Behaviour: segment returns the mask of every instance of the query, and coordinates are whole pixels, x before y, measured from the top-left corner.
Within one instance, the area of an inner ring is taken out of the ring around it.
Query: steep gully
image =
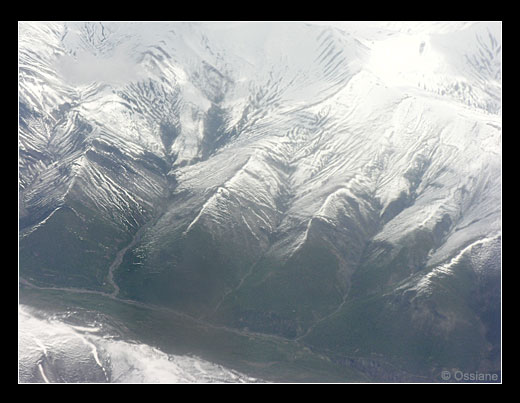
[[[171,308],[123,298],[119,296],[120,289],[114,278],[114,274],[121,264],[126,253],[141,241],[143,234],[149,229],[154,226],[167,209],[168,203],[164,203],[154,216],[137,230],[129,243],[118,251],[108,270],[107,281],[113,288],[113,292],[108,292],[69,287],[44,287],[36,285],[24,278],[19,278],[20,284],[26,287],[41,290],[60,291],[69,293],[98,295],[126,304],[155,311],[166,312],[188,321],[206,329],[221,330],[242,336],[259,340],[269,340],[285,344],[289,343],[294,344],[297,348],[310,349],[313,353],[326,359],[328,358],[305,343],[304,338],[319,324],[339,311],[347,301],[349,293],[348,289],[341,302],[334,310],[320,318],[303,332],[295,338],[289,338],[273,334],[261,333],[239,328],[235,328],[215,323],[205,316],[195,317]],[[228,290],[215,307],[213,311],[217,310],[223,301],[233,292],[238,290],[244,282],[255,270],[255,262],[232,290]],[[353,363],[357,363],[362,366],[363,357],[344,357]],[[365,240],[364,250],[369,246],[371,237]],[[370,361],[374,359],[365,358]],[[378,226],[384,224],[380,222]],[[357,262],[357,266],[362,262]]]

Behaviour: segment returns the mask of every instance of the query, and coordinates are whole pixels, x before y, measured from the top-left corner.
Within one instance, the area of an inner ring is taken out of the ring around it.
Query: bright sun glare
[[[371,71],[378,76],[386,83],[390,85],[416,85],[418,80],[424,81],[427,77],[431,76],[441,68],[441,55],[432,49],[427,36],[403,35],[398,36],[374,42],[368,66]]]

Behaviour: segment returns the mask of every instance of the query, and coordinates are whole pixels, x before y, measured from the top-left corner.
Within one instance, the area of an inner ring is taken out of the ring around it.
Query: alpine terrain
[[[429,382],[475,380],[501,379],[501,41],[501,22],[120,22],[19,22],[19,257],[20,303],[63,314],[67,310],[103,313],[137,339],[169,353],[194,354],[243,374],[271,382]]]

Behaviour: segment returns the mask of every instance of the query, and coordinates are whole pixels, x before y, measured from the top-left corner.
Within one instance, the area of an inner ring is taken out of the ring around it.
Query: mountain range
[[[437,381],[442,371],[499,372],[501,367],[501,22],[356,22],[271,22],[20,22],[19,29],[19,273],[21,280],[36,287],[79,289],[170,309],[209,324],[295,341],[337,363],[360,371],[373,380],[418,378]]]

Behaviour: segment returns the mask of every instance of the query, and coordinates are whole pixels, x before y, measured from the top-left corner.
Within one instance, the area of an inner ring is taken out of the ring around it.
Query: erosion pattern
[[[20,278],[35,285],[88,289],[123,298],[169,307],[206,322],[294,339],[342,364],[357,365],[378,381],[387,367],[433,380],[441,370],[499,371],[500,365],[501,200],[501,23],[347,24],[340,28],[302,23],[29,23],[19,24],[19,154]]]

